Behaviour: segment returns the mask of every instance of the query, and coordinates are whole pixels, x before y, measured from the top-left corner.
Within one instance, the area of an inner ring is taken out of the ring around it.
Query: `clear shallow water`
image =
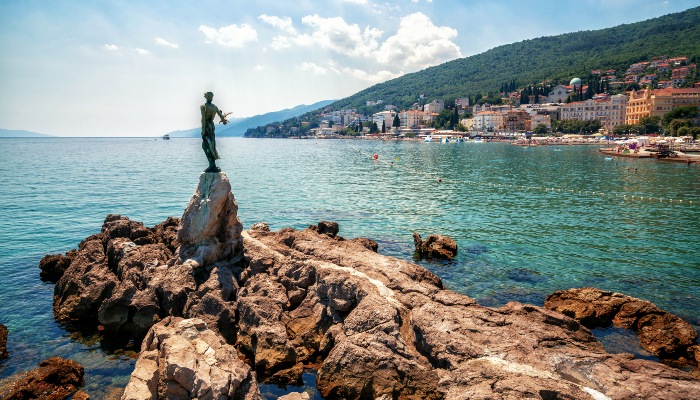
[[[223,158],[219,164],[231,180],[244,227],[266,220],[274,230],[285,227],[304,228],[323,219],[337,221],[344,237],[367,236],[379,242],[381,253],[411,260],[413,249],[412,231],[447,234],[460,245],[457,261],[420,264],[439,275],[450,289],[471,296],[484,305],[499,306],[513,300],[542,305],[547,294],[559,289],[594,286],[646,299],[700,327],[700,167],[631,159],[606,160],[593,146],[572,146],[524,148],[501,143],[459,144],[324,140],[262,140],[227,138],[216,141]],[[180,216],[207,163],[197,139],[0,139],[0,321],[9,327],[9,360],[0,365],[0,378],[35,366],[42,359],[54,354],[71,357],[86,365],[88,393],[102,397],[106,386],[124,387],[135,360],[127,355],[106,353],[95,340],[75,340],[51,318],[53,285],[40,282],[38,264],[43,254],[69,251],[88,235],[98,232],[107,213],[119,213],[152,226],[171,216]],[[681,202],[658,201],[671,198]]]

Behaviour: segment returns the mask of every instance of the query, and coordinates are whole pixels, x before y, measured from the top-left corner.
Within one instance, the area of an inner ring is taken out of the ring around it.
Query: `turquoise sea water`
[[[224,138],[216,141],[223,158],[219,164],[230,177],[244,227],[266,220],[274,231],[283,227],[304,228],[321,220],[338,221],[342,237],[366,236],[378,241],[380,253],[411,260],[413,251],[412,233],[441,233],[453,237],[459,245],[459,256],[454,262],[420,263],[441,277],[449,289],[471,296],[484,305],[499,306],[513,300],[542,305],[547,294],[559,289],[591,285],[648,300],[700,327],[700,170],[699,166],[630,159],[607,160],[593,146],[519,147],[501,143],[473,144],[327,140],[263,140]],[[52,284],[40,282],[38,263],[44,254],[70,251],[85,237],[98,232],[107,213],[118,213],[153,226],[169,216],[180,216],[207,164],[198,139],[43,139],[0,139],[0,322],[8,326],[10,359],[0,363],[0,380],[20,370],[34,368],[40,360],[55,354],[72,358],[86,365],[86,391],[98,398],[108,396],[109,387],[124,387],[135,362],[128,354],[112,352],[93,338],[74,338],[52,320]],[[609,331],[600,336],[619,336],[624,334]]]

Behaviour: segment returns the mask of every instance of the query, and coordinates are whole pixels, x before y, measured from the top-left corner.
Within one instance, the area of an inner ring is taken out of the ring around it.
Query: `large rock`
[[[451,260],[457,255],[457,244],[453,239],[447,236],[435,234],[430,234],[424,242],[418,232],[414,232],[413,235],[416,253],[420,258],[433,259],[444,259]]]
[[[230,399],[251,400],[260,399],[258,386],[249,366],[242,361],[234,347],[228,344],[214,331],[207,328],[205,322],[199,319],[187,319],[168,317],[151,328],[142,344],[141,354],[122,397],[123,400],[164,399],[172,400],[185,399]]]
[[[40,262],[39,266],[41,270],[40,275],[42,280],[56,283],[61,277],[67,268],[69,267],[72,260],[76,255],[76,251],[72,250],[65,255],[60,254],[48,255],[44,256]]]
[[[500,308],[482,307],[470,298],[444,289],[437,276],[414,264],[380,255],[350,240],[340,240],[315,229],[300,231],[285,229],[276,232],[254,230],[243,232],[247,268],[241,273],[238,305],[239,321],[238,346],[250,360],[261,377],[278,383],[298,379],[303,365],[318,364],[317,387],[323,398],[401,398],[452,399],[521,398],[560,399],[649,398],[682,399],[697,396],[700,383],[685,372],[651,361],[634,359],[629,355],[607,354],[589,330],[573,319],[555,311],[514,302]]]
[[[3,324],[0,324],[0,360],[1,360],[8,357],[8,353],[6,347],[7,342],[8,330]]]
[[[242,256],[241,224],[237,216],[237,207],[227,176],[222,173],[202,173],[198,186],[181,219],[170,218],[152,228],[119,215],[108,215],[99,234],[87,238],[79,246],[78,250],[63,256],[48,256],[42,261],[50,271],[57,269],[49,266],[69,264],[57,282],[54,293],[54,314],[58,321],[74,329],[99,327],[103,334],[140,340],[154,324],[168,316],[177,316],[186,318],[199,317],[229,340],[234,340],[237,284],[234,274],[236,264]]]
[[[41,362],[37,368],[29,372],[25,378],[14,383],[9,393],[3,400],[22,400],[29,399],[62,400],[68,397],[77,391],[79,387],[84,385],[84,370],[82,366],[73,360],[69,360],[58,357],[52,357]]]
[[[546,308],[558,311],[579,321],[589,328],[593,328],[612,324],[634,330],[638,335],[642,346],[651,353],[663,359],[697,362],[694,347],[697,343],[698,336],[696,330],[690,324],[678,317],[662,310],[652,303],[622,294],[605,291],[595,288],[588,287],[557,291],[547,296],[545,303]]]
[[[205,173],[201,174],[199,184],[183,214],[177,234],[177,238],[180,244],[179,259],[181,263],[192,262],[195,267],[205,266],[218,261],[230,259],[240,253],[242,244],[241,234],[242,225],[237,216],[238,207],[231,189],[228,178],[223,172],[217,173]]]

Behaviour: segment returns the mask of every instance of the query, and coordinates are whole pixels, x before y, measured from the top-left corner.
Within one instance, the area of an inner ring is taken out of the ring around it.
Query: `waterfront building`
[[[597,100],[591,99],[583,101],[570,103],[561,107],[561,119],[566,120],[568,119],[585,121],[590,120],[599,120],[603,128],[610,131],[616,126],[624,123],[628,100],[628,96],[624,95],[615,95],[603,100]]]
[[[393,121],[396,113],[391,111],[384,111],[373,114],[372,121],[377,124],[377,126],[381,131],[382,123],[385,123],[385,128],[387,131],[393,128],[392,127]]]
[[[441,100],[437,99],[433,101],[424,105],[424,107],[423,111],[426,113],[439,113],[444,110],[444,102]]]
[[[521,105],[520,109],[528,113],[531,118],[537,115],[548,115],[551,121],[560,119],[560,109],[562,105],[554,103],[555,104],[531,104]]]
[[[401,128],[415,128],[420,125],[423,118],[423,112],[419,110],[406,110],[399,113],[399,117],[401,122]]]
[[[460,124],[469,131],[472,131],[474,128],[474,118],[464,118],[459,121]]]
[[[638,124],[641,117],[648,116],[657,116],[661,117],[665,114],[681,106],[693,106],[700,107],[700,88],[667,88],[655,90],[647,89],[643,91],[631,92],[627,106],[625,124]]]
[[[491,111],[483,111],[485,112],[480,112],[474,115],[474,130],[481,131],[491,130],[494,131],[502,130],[504,126],[504,114],[498,113]]]
[[[505,113],[504,121],[505,127],[505,132],[517,132],[526,130],[526,122],[530,119],[530,115],[527,112],[519,110],[510,110]]]
[[[546,99],[546,103],[561,103],[565,102],[571,90],[563,85],[558,85],[551,89]]]
[[[436,120],[439,115],[439,113],[433,112],[424,112],[423,115],[423,123],[424,125],[428,125],[432,124],[432,122]]]
[[[549,114],[536,114],[530,117],[530,129],[532,129],[537,126],[541,124],[544,125],[549,129],[551,129],[551,122],[552,120]]]

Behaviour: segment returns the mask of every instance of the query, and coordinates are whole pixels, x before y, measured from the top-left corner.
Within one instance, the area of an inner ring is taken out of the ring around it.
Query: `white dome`
[[[579,78],[574,78],[570,81],[570,85],[572,86],[576,85],[580,85],[582,84],[582,80]]]

